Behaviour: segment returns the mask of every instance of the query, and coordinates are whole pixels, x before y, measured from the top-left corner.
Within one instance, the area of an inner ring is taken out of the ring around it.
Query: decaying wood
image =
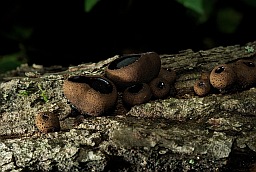
[[[127,109],[122,104],[120,96],[116,108],[112,113],[98,117],[81,116],[77,117],[77,114],[64,96],[62,90],[63,80],[69,76],[82,74],[93,75],[104,75],[104,67],[119,55],[97,63],[83,64],[65,69],[56,67],[46,68],[37,65],[31,66],[24,64],[16,70],[2,75],[0,87],[0,171],[188,171],[192,170],[201,171],[227,171],[231,169],[248,170],[255,161],[256,141],[256,89],[252,88],[233,93],[221,94],[210,94],[204,97],[195,96],[192,88],[195,80],[199,78],[201,73],[209,71],[215,66],[219,64],[231,62],[241,58],[254,58],[255,54],[256,42],[251,42],[245,45],[239,45],[220,47],[202,51],[185,50],[175,54],[161,55],[162,67],[175,70],[177,74],[177,79],[175,83],[176,95],[172,95],[165,99],[151,101],[147,103]],[[47,134],[40,133],[36,127],[34,119],[36,114],[46,111],[56,113],[61,121],[61,131]],[[245,157],[242,164],[232,163],[237,161],[236,156]]]

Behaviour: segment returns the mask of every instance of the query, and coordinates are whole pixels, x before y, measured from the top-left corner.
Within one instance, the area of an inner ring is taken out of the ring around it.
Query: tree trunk
[[[0,92],[0,171],[116,171],[233,171],[252,169],[256,156],[256,95],[255,87],[228,93],[214,92],[204,96],[197,96],[192,89],[196,80],[200,78],[201,72],[210,72],[217,64],[229,63],[242,58],[254,58],[256,42],[251,42],[243,46],[238,45],[223,47],[217,47],[212,49],[195,52],[190,49],[182,51],[177,54],[160,54],[162,67],[176,70],[177,78],[174,86],[176,93],[164,99],[151,100],[147,103],[135,106],[130,109],[123,106],[120,93],[116,107],[110,114],[98,117],[82,116],[73,108],[65,97],[62,90],[63,80],[69,76],[85,74],[90,75],[104,75],[104,68],[113,60],[119,57],[118,55],[103,61],[73,66],[66,69],[57,66],[45,67],[38,65],[29,66],[25,64],[13,71],[1,75]],[[41,112],[51,112],[59,116],[61,129],[59,132],[41,133],[35,124],[35,116]]]

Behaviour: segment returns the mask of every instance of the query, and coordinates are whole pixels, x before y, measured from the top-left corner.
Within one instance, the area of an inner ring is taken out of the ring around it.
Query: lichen
[[[255,128],[256,122],[256,100],[255,87],[230,94],[210,94],[205,97],[200,97],[193,94],[191,89],[201,70],[207,71],[216,65],[243,57],[249,57],[253,54],[245,52],[244,47],[236,46],[230,47],[220,47],[205,51],[195,52],[191,50],[180,52],[179,54],[162,56],[162,67],[176,69],[178,78],[175,84],[178,94],[161,100],[152,100],[147,103],[139,105],[123,111],[120,102],[113,112],[100,117],[91,117],[84,115],[81,123],[76,126],[72,124],[77,113],[70,105],[68,101],[64,96],[62,90],[63,81],[67,76],[87,74],[94,75],[104,75],[104,67],[116,57],[102,62],[82,65],[71,67],[66,71],[49,74],[38,73],[38,75],[19,75],[23,77],[8,78],[0,83],[0,153],[0,171],[80,171],[158,171],[185,170],[214,171],[219,170],[227,164],[227,160],[232,152],[234,141],[237,141],[238,148],[246,147],[256,152]],[[48,111],[56,113],[60,118],[61,126],[65,126],[61,131],[47,134],[38,133],[34,120],[35,114],[42,111]],[[40,84],[42,90],[46,91],[47,103],[42,96],[37,84]],[[255,47],[255,42],[247,45]],[[22,67],[17,71],[22,72]]]
[[[249,53],[253,53],[254,51],[254,47],[252,46],[245,46],[245,50]]]

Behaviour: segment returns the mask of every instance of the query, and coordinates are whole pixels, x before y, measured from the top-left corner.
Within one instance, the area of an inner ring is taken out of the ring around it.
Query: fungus
[[[194,84],[193,88],[195,93],[199,96],[203,96],[207,95],[210,91],[211,90],[211,86],[209,80],[205,79],[200,79],[198,80],[194,83]]]
[[[169,95],[170,88],[170,84],[169,83],[166,79],[158,77],[154,79],[149,83],[149,86],[151,90],[153,97],[157,99],[161,99]]]
[[[256,83],[256,66],[254,61],[250,60],[246,60],[240,59],[242,60],[237,60],[233,65],[234,70],[236,73],[237,78],[237,82],[240,86],[245,88],[246,87],[250,86]]]
[[[160,77],[166,80],[169,84],[173,84],[175,82],[176,78],[176,72],[174,70],[163,68],[161,68],[159,73],[158,77]]]
[[[60,131],[60,124],[59,119],[57,115],[51,112],[42,112],[38,114],[37,114],[35,119],[35,123],[38,129],[43,133],[56,132]]]
[[[148,102],[151,98],[152,97],[152,93],[151,93],[149,85],[145,83],[139,83],[132,86],[128,87],[124,90],[122,99],[123,99],[124,104],[130,107],[136,105],[137,105]]]
[[[230,86],[234,84],[236,77],[236,75],[231,66],[227,64],[221,64],[214,67],[210,74],[210,82],[213,87],[220,90],[225,90],[229,88],[230,88]]]
[[[153,52],[148,52],[146,53],[125,55],[113,61],[106,67],[105,71],[106,77],[115,83],[117,87],[121,89],[123,88],[124,89],[135,84],[142,83],[146,82],[145,83],[149,82],[158,75],[161,67],[161,62],[160,57],[157,53]]]
[[[98,116],[103,114],[111,109],[116,105],[117,99],[117,91],[115,86],[112,81],[104,77],[100,76],[72,76],[64,81],[63,86],[63,91],[65,96],[74,107],[76,107],[79,112],[83,114],[87,114],[93,116]]]

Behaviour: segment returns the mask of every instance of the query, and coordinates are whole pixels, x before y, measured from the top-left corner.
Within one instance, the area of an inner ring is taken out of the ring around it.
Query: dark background
[[[100,0],[89,13],[84,11],[84,0],[63,1],[53,0],[9,0],[4,2],[0,1],[0,56],[20,51],[24,52],[20,60],[26,61],[30,64],[41,64],[46,66],[57,65],[68,66],[86,62],[96,62],[120,54],[132,53],[150,51],[154,51],[160,54],[174,53],[178,53],[178,51],[190,48],[195,51],[207,49],[218,46],[225,46],[237,44],[241,45],[256,40],[256,28],[255,23],[256,7],[241,0],[210,0],[214,3],[207,15],[207,19],[202,22],[198,21],[199,17],[196,13],[174,0]],[[231,23],[237,23],[236,27],[230,30],[221,28],[230,22],[225,20],[220,20],[219,16],[222,9],[230,9],[234,11],[239,15],[229,16]]]

